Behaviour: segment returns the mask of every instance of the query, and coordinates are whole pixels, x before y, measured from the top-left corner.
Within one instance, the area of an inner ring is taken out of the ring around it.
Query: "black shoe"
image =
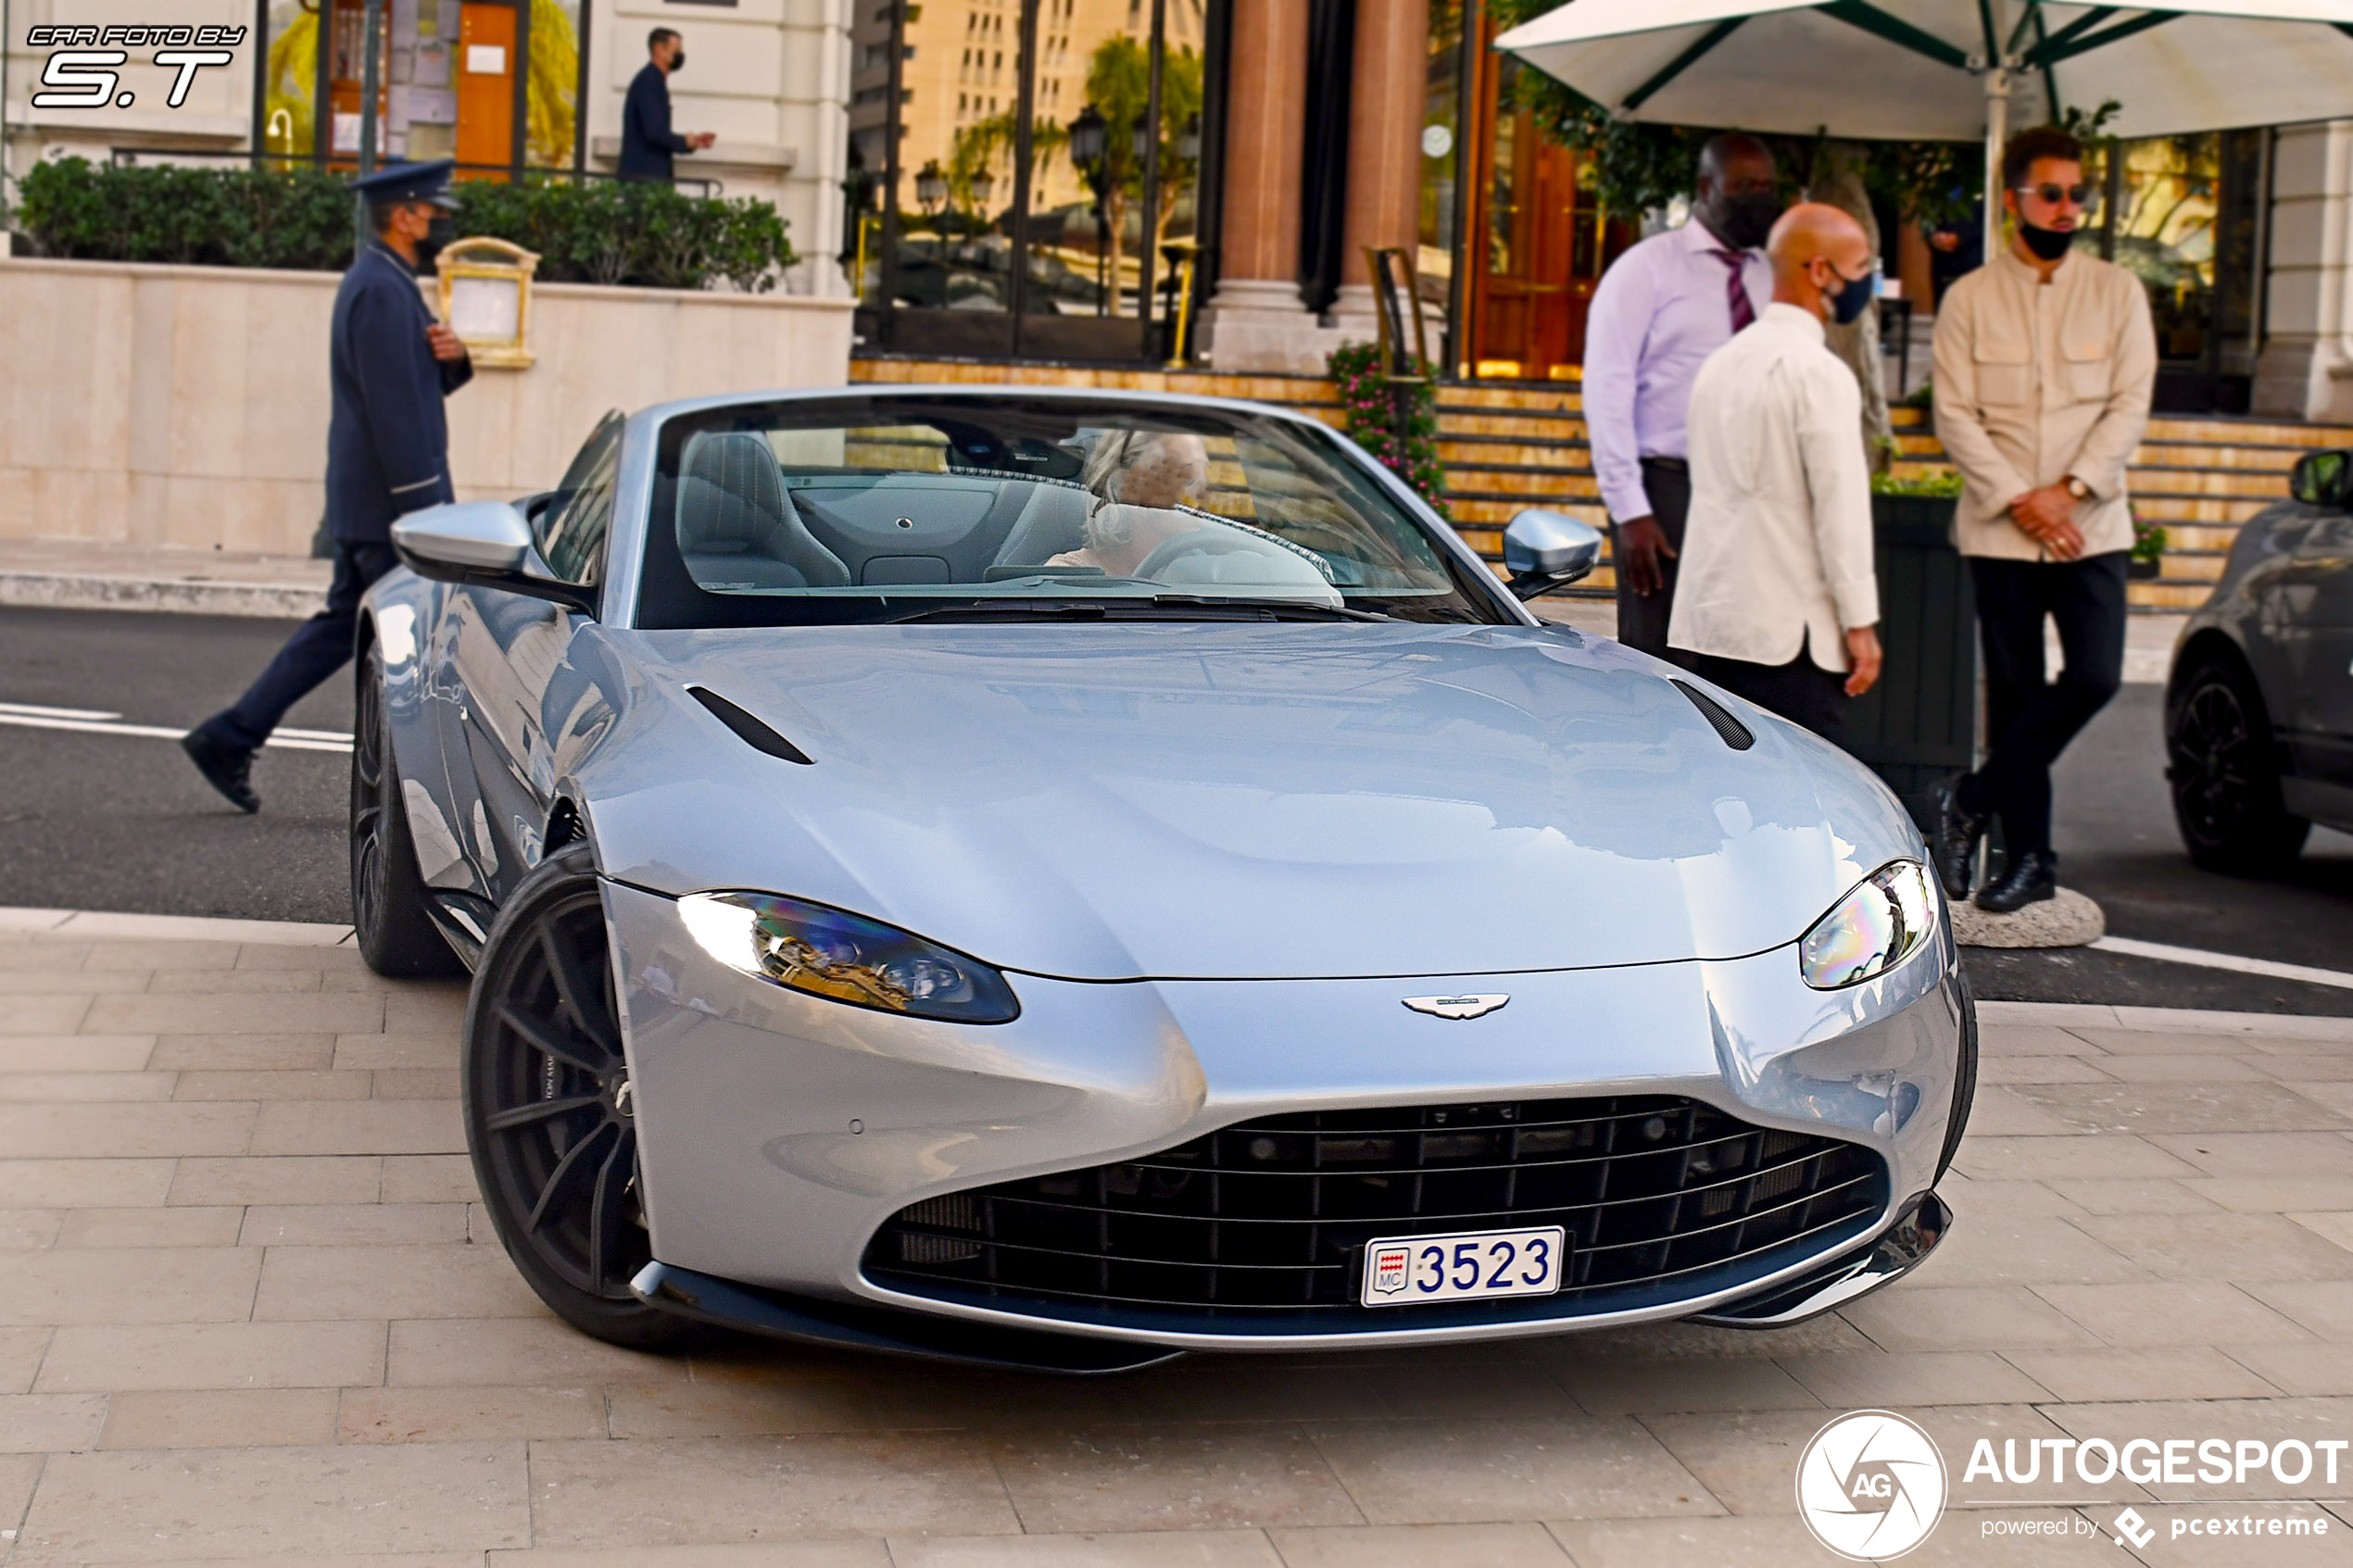
[[[2049,850],[2035,850],[2016,856],[2002,876],[1979,891],[1974,901],[1979,909],[1994,913],[2012,913],[2028,904],[2055,898],[2057,857]]]
[[[1931,855],[1940,880],[1948,897],[1959,900],[1969,897],[1978,846],[1990,827],[1990,816],[1968,811],[1958,801],[1958,780],[1950,780],[1935,787],[1934,797],[1937,811]]]
[[[261,802],[248,781],[253,752],[226,746],[200,730],[188,733],[181,741],[182,747],[203,776],[217,791],[245,813],[257,813]]]

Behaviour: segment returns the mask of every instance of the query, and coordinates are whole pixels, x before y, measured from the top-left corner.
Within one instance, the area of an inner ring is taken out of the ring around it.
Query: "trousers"
[[[1958,803],[1971,813],[1999,815],[2009,856],[2051,848],[2052,764],[2086,723],[2117,692],[2121,683],[2126,618],[2126,553],[2118,551],[2061,563],[1971,557],[1981,640],[1985,662],[1989,749],[1984,764],[1957,785]],[[2045,679],[2045,618],[2057,624],[2065,667],[2057,682]]]
[[[291,707],[344,666],[352,657],[359,601],[366,590],[398,563],[390,544],[379,541],[337,541],[333,571],[325,608],[303,623],[236,703],[198,725],[199,731],[230,749],[248,751],[260,747]]]
[[[1667,639],[1678,577],[1679,558],[1663,556],[1659,564],[1663,585],[1649,596],[1636,594],[1627,584],[1621,565],[1616,589],[1617,641],[1658,658],[1689,669],[1694,656],[1686,650],[1669,648]],[[1680,460],[1644,458],[1642,463],[1644,490],[1652,505],[1655,518],[1673,550],[1681,552],[1691,497],[1691,483],[1687,466]]]
[[[1728,691],[1806,729],[1832,744],[1843,747],[1848,698],[1844,691],[1844,675],[1820,669],[1802,647],[1795,659],[1781,666],[1770,666],[1708,655],[1696,655],[1692,672]]]

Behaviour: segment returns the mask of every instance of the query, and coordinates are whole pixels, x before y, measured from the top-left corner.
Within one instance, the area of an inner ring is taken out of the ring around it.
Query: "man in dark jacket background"
[[[676,133],[672,127],[668,76],[684,66],[685,51],[680,34],[668,28],[655,28],[648,36],[649,62],[634,79],[626,94],[618,173],[624,179],[670,181],[673,176],[673,156],[710,147],[716,138],[712,132]]]
[[[241,698],[183,737],[182,746],[207,781],[244,811],[257,811],[260,803],[248,779],[251,760],[287,710],[351,659],[360,596],[396,563],[388,531],[396,517],[452,499],[444,398],[472,378],[471,356],[452,330],[435,320],[421,295],[416,278],[449,237],[451,161],[396,165],[353,183],[367,205],[371,236],[343,277],[333,309],[330,355],[331,407],[326,479],[326,530],[336,548],[326,608],[305,622]]]

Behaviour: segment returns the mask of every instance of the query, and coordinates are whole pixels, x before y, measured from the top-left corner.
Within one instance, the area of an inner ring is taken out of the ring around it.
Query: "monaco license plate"
[[[1545,1296],[1560,1289],[1567,1247],[1563,1227],[1506,1230],[1374,1240],[1367,1245],[1361,1299],[1365,1307],[1478,1298]]]

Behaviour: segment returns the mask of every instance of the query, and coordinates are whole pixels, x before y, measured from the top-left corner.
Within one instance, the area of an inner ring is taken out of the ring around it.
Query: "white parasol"
[[[2213,131],[2353,115],[2353,0],[2160,0],[2149,5],[2108,6],[2022,0],[1577,0],[1500,36],[1496,44],[1627,119],[1870,140],[1986,142],[1988,256],[1997,248],[1999,155],[2009,123],[2056,119],[2069,107],[2095,108],[2111,98],[2121,106],[2106,132],[2128,138]]]

